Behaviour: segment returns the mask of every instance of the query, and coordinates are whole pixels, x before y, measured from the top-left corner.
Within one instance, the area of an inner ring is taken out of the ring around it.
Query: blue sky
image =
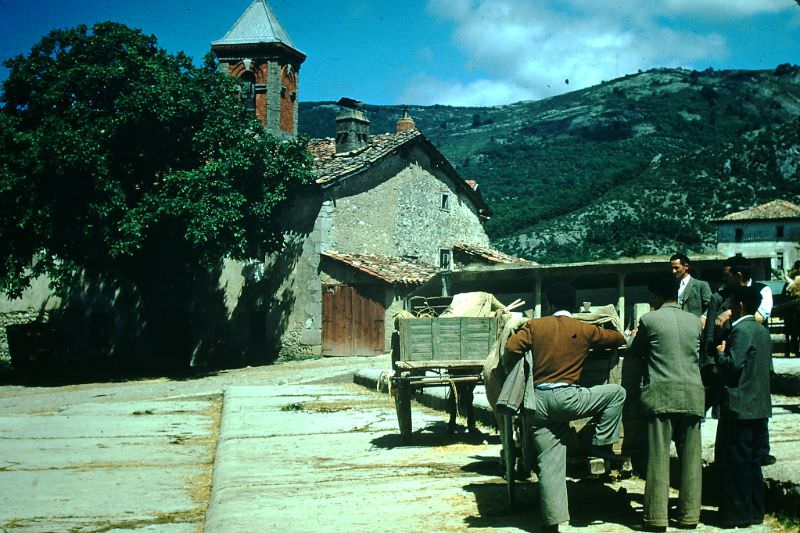
[[[800,5],[794,0],[388,0],[268,0],[296,47],[309,56],[300,72],[300,100],[305,101],[336,100],[344,95],[373,104],[495,105],[550,96],[655,67],[770,69],[781,63],[800,63]],[[213,40],[221,38],[252,0],[41,0],[0,0],[0,59],[27,52],[48,30],[107,20],[118,21],[156,35],[161,46],[172,52],[183,50],[200,62]],[[0,79],[7,78],[6,68],[0,68]]]

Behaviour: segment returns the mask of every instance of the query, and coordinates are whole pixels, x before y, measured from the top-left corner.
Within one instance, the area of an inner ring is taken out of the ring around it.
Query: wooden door
[[[366,289],[359,290],[355,287],[343,285],[323,285],[322,330],[322,353],[326,356],[377,355],[385,352],[384,339],[384,328],[385,308],[380,302],[365,295]]]

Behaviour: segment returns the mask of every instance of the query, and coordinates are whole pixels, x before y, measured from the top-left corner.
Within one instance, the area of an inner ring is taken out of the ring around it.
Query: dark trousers
[[[715,469],[718,477],[720,494],[719,509],[721,523],[741,525],[762,521],[765,510],[765,488],[762,476],[761,461],[767,452],[765,448],[767,427],[767,418],[754,420],[719,420],[716,437],[715,450]]]

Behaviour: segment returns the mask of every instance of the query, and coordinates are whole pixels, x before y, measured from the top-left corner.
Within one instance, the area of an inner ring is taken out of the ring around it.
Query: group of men
[[[752,280],[748,261],[739,255],[724,261],[722,288],[713,294],[708,284],[691,276],[689,258],[680,253],[671,257],[672,275],[666,274],[649,285],[652,311],[642,316],[636,329],[628,340],[620,332],[579,321],[570,314],[575,305],[575,289],[566,283],[554,283],[546,289],[550,316],[529,321],[507,341],[503,364],[509,368],[531,351],[533,364],[528,377],[534,400],[527,399],[526,423],[530,424],[538,458],[539,496],[544,532],[558,531],[558,525],[569,520],[566,480],[566,456],[570,421],[591,416],[596,425],[589,455],[612,460],[620,460],[611,447],[619,440],[625,389],[615,383],[583,388],[577,384],[590,348],[627,346],[626,357],[640,357],[645,361],[640,400],[647,417],[646,481],[642,530],[666,531],[668,520],[670,442],[675,441],[680,463],[679,503],[673,526],[694,530],[700,519],[702,475],[701,423],[708,407],[719,420],[715,446],[715,464],[720,484],[718,527],[744,527],[764,521],[764,489],[761,466],[770,462],[767,421],[771,414],[769,382],[771,369],[771,339],[765,324],[773,303],[769,288]]]

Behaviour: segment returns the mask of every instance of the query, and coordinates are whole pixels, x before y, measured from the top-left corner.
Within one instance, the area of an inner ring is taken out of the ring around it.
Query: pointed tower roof
[[[277,17],[266,0],[254,0],[249,7],[240,17],[223,38],[212,42],[212,46],[249,45],[265,43],[280,43],[298,52],[288,35],[279,22]]]

